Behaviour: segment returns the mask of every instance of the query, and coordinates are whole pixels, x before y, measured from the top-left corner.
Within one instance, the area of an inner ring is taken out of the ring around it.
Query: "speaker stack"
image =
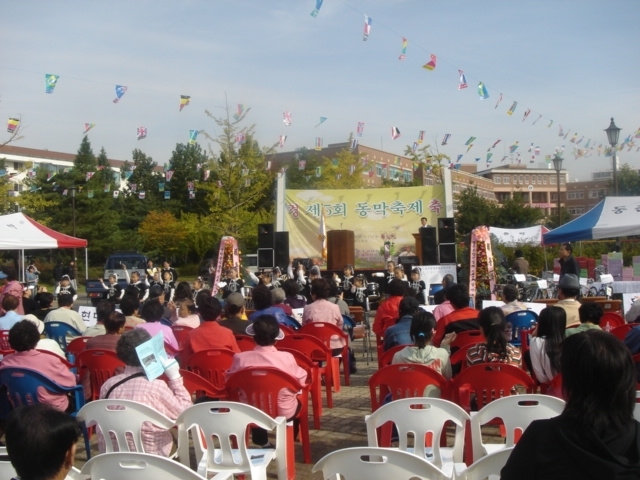
[[[456,264],[455,224],[454,222],[454,218],[440,218],[438,221],[438,244],[439,264]]]
[[[421,251],[422,265],[436,265],[439,263],[438,258],[438,245],[437,228],[430,226],[425,227],[421,227],[419,231],[421,238]]]
[[[275,232],[273,224],[258,224],[258,253],[257,251],[258,268],[263,269],[271,269],[277,266],[285,269],[289,262],[289,232]]]

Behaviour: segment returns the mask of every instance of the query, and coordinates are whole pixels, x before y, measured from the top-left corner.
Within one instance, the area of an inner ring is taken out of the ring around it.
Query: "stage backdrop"
[[[427,217],[429,225],[437,226],[437,218],[445,217],[445,200],[444,185],[430,186],[349,190],[287,190],[285,194],[285,228],[289,233],[291,257],[312,258],[322,265],[322,234],[321,217],[323,209],[327,233],[331,230],[354,230],[355,246],[356,268],[381,268],[385,265],[384,250],[384,242],[392,242],[391,255],[395,259],[405,246],[410,246],[413,252],[415,243],[412,233],[418,233],[421,217]]]

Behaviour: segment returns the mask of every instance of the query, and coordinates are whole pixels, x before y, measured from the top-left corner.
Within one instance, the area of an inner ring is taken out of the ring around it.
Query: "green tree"
[[[628,164],[624,164],[617,173],[618,195],[623,196],[636,196],[640,195],[640,171],[631,168]],[[609,190],[611,195],[613,195],[614,189],[613,183],[612,181]]]
[[[151,210],[160,210],[164,201],[159,190],[158,184],[165,181],[161,173],[156,171],[157,163],[151,158],[138,149],[134,149],[132,153],[132,162],[125,162],[121,170],[121,180],[128,180],[127,186],[123,189],[122,194],[115,205],[121,216],[120,227],[126,231],[137,231],[140,224]],[[140,191],[145,193],[144,199],[140,199]]]
[[[225,117],[216,117],[209,111],[204,112],[223,130],[218,136],[211,136],[205,130],[204,135],[218,147],[220,153],[214,154],[210,146],[211,158],[209,163],[210,175],[208,180],[202,182],[198,188],[205,191],[205,203],[208,211],[203,228],[210,228],[218,238],[227,235],[232,236],[244,242],[243,249],[253,246],[257,243],[257,224],[272,221],[274,205],[274,182],[277,175],[265,168],[267,156],[273,151],[273,147],[261,148],[253,137],[254,126],[244,127],[239,126],[250,110],[245,111],[243,115],[236,118],[231,117],[227,106]],[[236,133],[243,133],[245,141],[241,144],[236,143]]]
[[[496,207],[495,203],[488,200],[478,194],[477,186],[472,185],[457,193],[454,198],[455,218],[457,233],[462,236],[470,234],[473,229],[480,225],[492,226],[496,215]]]
[[[179,221],[173,214],[167,211],[151,211],[140,225],[138,232],[142,240],[145,251],[150,255],[171,257],[183,253],[183,242],[185,241],[187,233],[183,230]]]
[[[500,204],[495,210],[494,222],[491,226],[502,228],[520,228],[529,227],[541,223],[545,217],[544,211],[542,209],[530,207],[525,198],[526,194],[515,191],[511,197]]]
[[[171,198],[164,202],[164,208],[170,210],[174,215],[178,216],[183,212],[197,212],[201,214],[206,214],[206,207],[201,202],[205,196],[205,192],[198,193],[198,185],[203,178],[208,162],[207,155],[198,144],[191,145],[177,144],[170,159],[168,169],[172,174],[170,182],[165,173],[165,191],[169,191]],[[189,189],[190,184],[195,188],[196,195],[200,201],[196,198],[190,200]]]
[[[95,172],[97,169],[97,161],[88,138],[86,134],[82,140],[80,147],[74,160],[74,166],[72,171],[74,175],[73,176],[74,181],[80,183],[85,181],[87,172]]]
[[[412,160],[414,165],[422,165],[425,170],[431,172],[431,175],[435,177],[439,183],[443,183],[443,170],[450,160],[450,157],[446,155],[433,150],[431,145],[427,144],[420,147],[414,151],[412,147],[407,145],[405,149],[404,155]],[[422,185],[422,178],[414,178],[414,184],[418,185]]]
[[[320,152],[305,149],[301,149],[296,155],[294,164],[287,170],[287,188],[294,189],[355,189],[364,187],[363,174],[365,168],[358,154],[345,147],[337,152],[333,158],[321,156]],[[304,168],[300,170],[299,165],[301,161],[305,162]]]

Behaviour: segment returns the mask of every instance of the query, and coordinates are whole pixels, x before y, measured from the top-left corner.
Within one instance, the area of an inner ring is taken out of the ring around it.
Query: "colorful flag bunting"
[[[165,173],[165,178],[167,182],[170,182],[173,176],[174,172],[173,170],[167,170]]]
[[[314,10],[312,11],[310,15],[313,17],[317,17],[318,14],[321,7],[323,3],[323,0],[316,0],[316,6]]]
[[[320,166],[316,167],[315,172],[316,177],[321,177],[322,173],[322,168],[323,167]]]
[[[170,191],[165,191],[164,194],[164,198],[165,200],[169,200],[171,197]]]
[[[147,136],[147,128],[143,126],[139,127],[137,127],[137,140],[145,139]]]
[[[87,193],[87,197],[91,199],[92,198],[94,198],[94,191],[92,190],[88,190]],[[65,194],[63,191],[63,195]]]
[[[365,41],[368,39],[370,33],[372,21],[371,17],[368,17],[365,13],[364,18],[364,27],[363,36],[362,40]]]
[[[190,191],[189,190],[188,195],[189,200],[191,200],[195,199],[195,193],[194,191]]]
[[[199,130],[190,130],[189,133],[189,144],[192,145],[196,144],[196,139],[199,132],[197,131]]]
[[[323,139],[320,137],[316,137],[315,144],[315,150],[321,150],[323,146]]]
[[[402,40],[401,54],[399,56],[399,60],[404,60],[406,57],[406,51],[408,42],[406,38],[403,37]]]
[[[84,123],[84,131],[83,133],[85,134],[90,130],[97,124],[94,123]]]
[[[469,151],[473,146],[472,142],[471,144],[469,144],[467,149],[466,152],[467,154]]]
[[[363,136],[364,124],[365,126],[364,122],[358,122],[357,127],[357,135],[358,137],[362,137]]]
[[[116,85],[115,87],[115,91],[116,97],[113,101],[113,103],[118,103],[119,101],[126,92],[128,87],[126,86],[120,85]]]
[[[489,98],[489,95],[486,86],[482,83],[484,82],[479,82],[477,89],[478,89],[478,93],[479,97],[483,100]]]
[[[266,161],[265,164],[265,169],[268,171],[272,170],[271,169],[272,162],[270,161]]]
[[[58,81],[60,77],[59,75],[47,74],[45,74],[45,93],[50,94],[52,94]]]
[[[418,147],[418,142],[414,142],[412,146],[412,152],[415,153],[417,151]]]
[[[125,171],[124,174],[126,180],[129,180],[131,177],[133,173],[133,171]]]
[[[472,142],[476,140],[476,137],[473,137],[473,136],[469,138],[465,143],[466,146],[470,145]]]
[[[210,177],[210,171],[211,170],[207,169],[205,170],[204,171],[204,181],[208,181]]]
[[[185,95],[180,95],[180,100],[179,111],[183,111],[181,110],[186,106],[190,104],[190,98],[192,97]]]
[[[13,134],[16,130],[20,122],[20,120],[16,118],[10,118],[8,119],[7,128],[7,132],[11,133]]]
[[[522,121],[523,122],[527,119],[531,111],[530,109],[527,109],[524,113]]]
[[[467,88],[468,86],[464,72],[461,70],[459,70],[459,82],[458,89],[461,90]]]
[[[287,137],[286,135],[280,135],[279,138],[279,147],[282,148],[284,147]]]
[[[358,145],[358,140],[354,138],[351,142],[351,146],[350,150],[353,151],[355,151]]]
[[[246,140],[246,136],[244,132],[237,132],[235,135],[235,142],[238,144],[243,144]]]
[[[517,107],[518,102],[516,101],[514,101],[512,105],[508,111],[507,110],[507,114],[511,116],[514,112]]]
[[[352,176],[354,172],[355,174],[356,166],[354,165],[352,165],[349,167],[349,171]]]
[[[541,151],[539,146],[536,146],[534,150],[534,154],[537,156],[539,156]]]
[[[119,190],[114,190],[113,193],[113,197],[114,199],[119,197],[119,192],[120,194]]]
[[[292,116],[291,112],[287,111],[284,111],[283,114],[283,121],[286,127],[287,126],[291,126],[292,120],[291,118]]]
[[[47,175],[47,182],[51,180],[56,174],[56,172],[49,172]]]
[[[499,95],[499,97],[494,108],[495,109],[497,109],[502,100],[503,96],[501,92]]]
[[[451,134],[445,134],[441,143],[441,145],[446,146],[448,141],[451,136]]]
[[[430,61],[423,65],[423,68],[428,69],[426,70],[433,71],[436,67],[436,61],[437,59],[435,54],[431,54],[430,57]]]
[[[129,187],[131,191],[131,192],[135,193],[137,189],[137,184],[135,183],[131,183],[130,182]]]
[[[103,189],[104,193],[109,193],[110,191],[110,184],[104,184],[104,185]]]
[[[490,160],[493,155],[493,153],[487,153],[486,156],[486,162],[489,163],[490,163]]]
[[[425,131],[419,131],[419,134],[417,142],[418,144],[422,144],[424,140]]]
[[[532,124],[533,125],[535,125],[536,124],[538,120],[542,118],[542,116],[540,113],[539,115],[536,119]]]
[[[491,148],[493,149],[494,148],[501,142],[501,139],[497,139],[499,140],[495,141]]]
[[[195,190],[195,185],[194,181],[188,181],[187,184],[188,190],[192,191]]]
[[[393,140],[395,140],[401,136],[400,132],[398,128],[392,126],[391,129],[391,135]]]
[[[300,170],[304,170],[306,167],[306,162],[305,160],[302,160],[298,161],[298,169]]]
[[[91,171],[86,173],[86,180],[84,180],[88,182],[92,177],[96,173]]]
[[[559,130],[558,135],[559,137],[563,137],[564,135],[564,133],[562,125],[559,125]]]
[[[458,154],[457,157],[456,163],[459,163],[462,158],[463,158],[463,154]]]
[[[158,184],[159,192],[164,192],[165,190],[165,183],[163,182],[159,182]]]
[[[327,117],[322,117],[321,115],[319,123],[315,125],[315,127],[314,128],[320,125],[327,120]]]
[[[514,144],[509,147],[509,148],[511,154],[515,152],[518,149],[519,145],[518,146],[519,142],[517,140]]]
[[[237,104],[237,113],[233,115],[233,116],[236,121],[240,119],[243,114],[245,110],[245,105],[241,104]]]
[[[552,125],[553,124],[553,120],[550,120],[549,125],[548,123],[547,128],[550,128]]]

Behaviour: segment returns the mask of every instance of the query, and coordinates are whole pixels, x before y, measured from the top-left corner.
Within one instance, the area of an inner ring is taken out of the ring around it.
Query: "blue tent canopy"
[[[633,235],[640,235],[640,197],[607,197],[588,212],[566,224],[543,235],[543,243],[547,244],[594,239],[602,239]]]

